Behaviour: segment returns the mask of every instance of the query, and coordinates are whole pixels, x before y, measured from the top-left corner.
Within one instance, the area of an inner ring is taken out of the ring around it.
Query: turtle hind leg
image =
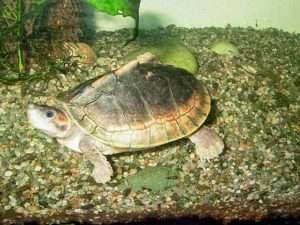
[[[131,72],[133,70],[139,66],[139,64],[142,64],[154,62],[156,59],[156,58],[152,53],[148,52],[145,53],[136,57],[136,59],[132,60],[118,69],[114,71],[114,74],[118,76],[121,76]]]
[[[93,165],[94,166],[93,171],[91,175],[97,183],[105,183],[111,180],[112,174],[113,176],[113,171],[111,165],[103,154],[102,152],[104,147],[102,143],[98,143],[92,139],[86,136],[81,141],[79,145],[80,149],[84,155]]]
[[[195,133],[193,134],[188,138],[195,144],[195,150],[201,161],[209,160],[216,157],[221,154],[224,148],[224,143],[223,141],[213,129],[205,126],[201,128]]]

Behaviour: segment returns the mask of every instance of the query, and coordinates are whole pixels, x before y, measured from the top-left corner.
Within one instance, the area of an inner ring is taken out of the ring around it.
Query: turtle
[[[141,151],[163,145],[184,138],[189,138],[195,145],[195,151],[200,160],[208,160],[217,156],[222,153],[224,146],[222,138],[212,129],[203,125],[211,109],[211,99],[207,89],[200,80],[196,79],[194,75],[183,69],[159,63],[151,53],[145,53],[118,69],[88,80],[68,91],[60,93],[55,99],[55,104],[52,106],[29,103],[27,110],[28,119],[31,125],[48,135],[55,138],[61,144],[72,150],[83,153],[94,166],[92,176],[97,183],[105,183],[111,180],[113,173],[112,167],[106,157],[108,155],[126,152]]]

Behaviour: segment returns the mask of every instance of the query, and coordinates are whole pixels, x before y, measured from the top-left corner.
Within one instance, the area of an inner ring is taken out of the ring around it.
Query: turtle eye
[[[52,118],[54,116],[54,112],[49,110],[49,111],[46,112],[46,115],[48,118]]]

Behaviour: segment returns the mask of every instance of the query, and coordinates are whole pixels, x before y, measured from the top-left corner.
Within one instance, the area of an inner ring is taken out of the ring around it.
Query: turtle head
[[[61,138],[65,137],[70,129],[71,125],[71,121],[70,119],[64,111],[57,108],[48,106],[32,104],[28,105],[27,113],[28,119],[31,125],[36,128],[42,131],[48,135],[52,137]]]

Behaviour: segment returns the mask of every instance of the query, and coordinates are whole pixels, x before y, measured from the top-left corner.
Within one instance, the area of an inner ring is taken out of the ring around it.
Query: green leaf
[[[164,64],[172,65],[179,68],[182,68],[195,75],[198,71],[198,63],[196,58],[193,53],[180,42],[175,40],[169,39],[165,40],[160,40],[152,42],[142,46],[138,49],[129,53],[124,59],[125,62],[128,62],[134,59],[138,56],[144,54],[145,52],[149,52],[156,56],[159,61]]]
[[[172,187],[176,185],[178,181],[177,178],[177,172],[173,167],[169,166],[165,166],[159,165],[160,166],[152,167],[146,167],[145,169],[141,170],[135,174],[127,177],[119,184],[119,188],[124,190],[129,189],[136,192],[136,191],[140,191],[144,188],[146,188],[154,192],[158,192]]]
[[[130,16],[135,19],[135,27],[133,31],[133,37],[129,40],[127,41],[125,45],[127,45],[130,41],[135,40],[135,39],[138,35],[139,19],[139,11],[140,1],[142,0],[86,0],[87,3],[99,11],[100,11],[104,12],[113,16],[117,15]]]
[[[98,10],[109,14],[114,16],[115,15],[123,15],[124,17],[129,16],[134,17],[132,18],[137,19],[140,2],[140,0],[87,0],[87,3]]]

